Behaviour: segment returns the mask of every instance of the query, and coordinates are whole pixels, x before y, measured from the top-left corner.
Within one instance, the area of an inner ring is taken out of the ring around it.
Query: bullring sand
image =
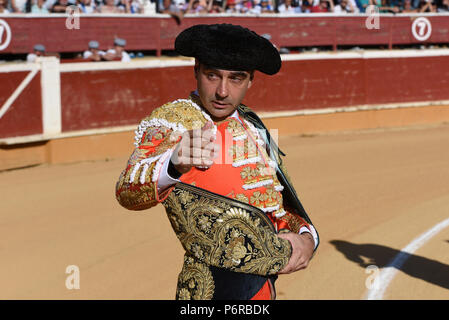
[[[142,212],[130,212],[119,206],[114,197],[115,182],[128,159],[124,157],[107,161],[85,162],[61,165],[44,165],[17,170],[0,172],[0,261],[0,299],[173,299],[178,275],[182,264],[183,250],[171,228],[162,205]],[[372,265],[382,269],[405,247],[418,236],[449,217],[449,124],[433,126],[352,132],[328,135],[280,137],[280,147],[287,155],[286,164],[300,198],[322,237],[320,248],[307,269],[293,274],[280,276],[277,282],[278,299],[364,299],[370,275],[365,267]],[[385,290],[384,299],[449,299],[449,228],[444,228],[410,255]],[[66,267],[76,264],[80,272],[80,289],[69,290],[66,286]]]

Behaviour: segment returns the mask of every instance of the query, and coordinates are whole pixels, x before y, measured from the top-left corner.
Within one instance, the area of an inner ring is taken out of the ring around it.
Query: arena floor
[[[401,263],[391,267],[397,272],[394,278],[376,283],[385,291],[381,299],[449,299],[449,227],[440,228],[424,241],[418,237],[449,218],[449,124],[432,126],[296,137],[281,137],[280,146],[287,154],[286,163],[301,199],[321,236],[321,246],[307,269],[293,274],[280,276],[277,283],[278,299],[364,299],[368,293],[367,286],[375,273],[367,273],[366,266],[375,265],[381,270],[413,243],[413,252],[401,256]],[[120,207],[114,197],[115,182],[128,158],[63,165],[45,165],[0,173],[0,235],[0,299],[173,299],[178,273],[181,267],[183,251],[171,229],[162,206],[140,213],[128,211]],[[66,289],[66,268],[71,265],[78,265],[80,273],[80,289]]]

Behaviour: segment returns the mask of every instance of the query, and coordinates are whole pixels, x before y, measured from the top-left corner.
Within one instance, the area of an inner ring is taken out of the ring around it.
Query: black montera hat
[[[212,25],[196,25],[185,30],[180,33],[175,40],[175,51],[182,55],[196,58],[202,63],[215,68],[240,71],[257,70],[269,75],[277,74],[281,67],[281,58],[276,48],[272,45],[270,41],[250,30],[237,25],[225,24],[216,24]]]

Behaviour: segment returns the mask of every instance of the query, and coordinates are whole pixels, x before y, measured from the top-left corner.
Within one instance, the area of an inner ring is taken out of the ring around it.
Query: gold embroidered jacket
[[[276,235],[278,226],[298,233],[303,226],[309,227],[310,220],[301,205],[282,164],[280,153],[260,120],[250,109],[242,105],[237,109],[245,125],[240,131],[237,120],[215,125],[231,136],[234,144],[226,152],[233,150],[233,167],[243,167],[239,174],[245,183],[242,187],[245,191],[239,194],[217,194],[206,184],[208,190],[201,188],[201,180],[195,181],[187,176],[184,181],[162,192],[158,192],[158,179],[164,162],[170,158],[182,132],[203,127],[210,118],[201,108],[199,98],[192,94],[189,99],[176,100],[153,111],[151,115],[143,120],[136,131],[135,149],[116,185],[116,197],[120,204],[129,210],[144,210],[162,202],[175,232],[186,252],[183,268],[178,278],[177,299],[246,299],[256,292],[270,276],[274,276],[286,265],[291,254],[290,243]],[[256,146],[264,146],[260,157],[248,151],[248,143],[241,142],[242,137],[249,139],[250,135]],[[238,286],[229,296],[227,283],[247,283],[246,287]],[[265,159],[265,167],[261,163],[261,157]],[[247,151],[236,153],[239,149]]]

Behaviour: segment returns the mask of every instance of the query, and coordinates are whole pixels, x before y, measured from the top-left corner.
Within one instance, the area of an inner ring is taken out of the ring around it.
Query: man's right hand
[[[178,144],[170,160],[178,172],[182,174],[189,172],[192,167],[195,167],[206,170],[210,168],[213,164],[213,159],[218,155],[219,149],[219,145],[214,143],[216,136],[212,131],[213,123],[209,121],[200,129],[189,130],[182,135],[182,139]]]

